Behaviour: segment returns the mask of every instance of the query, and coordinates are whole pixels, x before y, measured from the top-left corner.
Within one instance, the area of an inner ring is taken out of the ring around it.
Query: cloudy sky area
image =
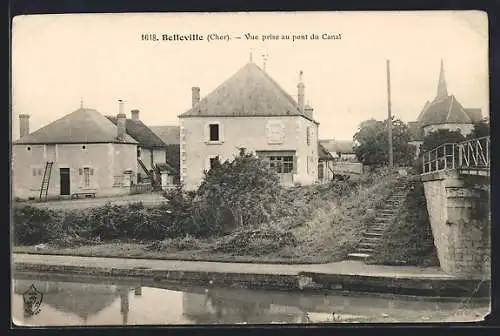
[[[488,112],[488,39],[486,14],[479,12],[392,12],[291,13],[171,14],[88,14],[21,16],[14,19],[12,34],[13,43],[12,54],[12,136],[18,138],[18,114],[31,114],[30,129],[35,130],[79,108],[81,96],[85,107],[94,108],[104,114],[118,114],[118,99],[124,99],[126,110],[140,109],[142,121],[149,125],[178,125],[178,116],[191,106],[191,86],[200,86],[202,98],[246,64],[252,50],[254,62],[262,66],[262,54],[269,54],[266,70],[287,92],[296,97],[298,72],[303,69],[307,100],[315,108],[314,116],[320,123],[319,138],[351,139],[361,121],[371,118],[384,119],[387,115],[386,58],[391,62],[392,109],[395,116],[407,122],[415,119],[426,100],[435,98],[440,61],[444,60],[448,89],[466,107],[481,107],[485,116]],[[218,33],[222,35],[241,36],[248,32],[256,35],[269,34],[342,34],[342,40],[260,41],[237,40],[210,42],[205,41],[159,42],[141,41],[142,33],[199,34]]]

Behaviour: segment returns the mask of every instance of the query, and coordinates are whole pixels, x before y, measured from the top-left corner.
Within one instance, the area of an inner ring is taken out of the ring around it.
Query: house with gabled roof
[[[168,126],[149,126],[150,129],[165,143],[166,147],[166,158],[167,158],[165,166],[166,176],[164,177],[168,180],[163,182],[163,185],[176,185],[180,183],[180,174],[179,176],[180,168],[180,127],[178,126],[166,125]]]
[[[126,133],[138,141],[137,164],[137,180],[139,183],[146,180],[151,182],[156,186],[160,186],[161,173],[165,168],[167,161],[167,146],[160,137],[141,121],[139,117],[140,110],[135,109],[131,111],[131,118],[126,118]],[[118,119],[114,116],[106,116],[113,124],[117,125]]]
[[[129,193],[131,184],[137,183],[136,177],[138,170],[137,158],[139,142],[126,132],[126,117],[123,111],[123,102],[120,101],[116,124],[95,109],[81,107],[75,111],[31,133],[29,131],[29,116],[24,114],[20,115],[20,125],[21,137],[12,144],[12,155],[13,196],[23,199],[27,198],[42,199],[71,197],[75,195],[96,196],[120,195]]]
[[[318,180],[318,122],[313,119],[313,109],[304,103],[305,89],[301,71],[298,86],[298,97],[296,101],[273,79],[262,69],[254,63],[250,61],[200,101],[200,88],[192,87],[192,107],[179,116],[180,122],[180,155],[181,181],[188,190],[195,189],[201,183],[204,170],[209,170],[216,161],[232,160],[243,148],[263,158],[279,175],[283,185],[304,184],[312,184]]]
[[[333,171],[334,158],[328,150],[318,141],[318,178],[319,182],[323,182],[332,181],[334,169]]]
[[[341,161],[349,160],[351,161],[356,160],[354,149],[354,141],[350,140],[323,139],[318,141],[330,154],[336,161],[343,160]]]
[[[430,133],[441,129],[445,129],[451,131],[459,131],[462,135],[466,136],[472,132],[474,125],[482,120],[482,112],[480,108],[464,108],[453,94],[448,93],[443,61],[441,60],[440,70],[436,95],[432,101],[427,101],[424,105],[418,116],[416,121],[409,123],[410,144],[413,144],[416,148],[416,156],[418,156],[420,146],[423,142],[424,137]]]

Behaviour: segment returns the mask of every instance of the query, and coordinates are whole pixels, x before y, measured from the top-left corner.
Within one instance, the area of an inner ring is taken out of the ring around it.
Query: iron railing
[[[478,138],[458,143],[447,143],[442,145],[423,154],[423,173],[427,173],[450,169],[489,169],[490,163],[490,136]]]

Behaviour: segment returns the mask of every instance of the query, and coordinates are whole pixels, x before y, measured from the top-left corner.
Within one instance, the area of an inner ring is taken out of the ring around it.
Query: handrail
[[[422,159],[423,165],[422,174],[449,169],[489,169],[490,161],[490,137],[486,136],[457,143],[446,143],[424,153]]]

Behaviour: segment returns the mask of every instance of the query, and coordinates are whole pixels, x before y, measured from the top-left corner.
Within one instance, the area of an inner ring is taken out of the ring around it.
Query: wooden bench
[[[81,192],[76,192],[71,194],[71,199],[76,198],[78,199],[80,196],[89,197],[95,198],[96,192],[94,191],[79,191]]]

